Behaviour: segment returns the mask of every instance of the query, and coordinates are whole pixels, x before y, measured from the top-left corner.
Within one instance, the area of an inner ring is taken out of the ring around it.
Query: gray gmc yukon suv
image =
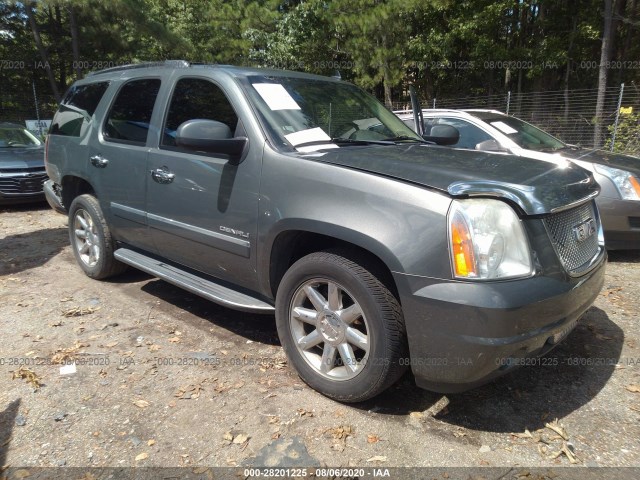
[[[410,368],[419,386],[441,392],[456,392],[487,382],[529,358],[545,354],[568,334],[602,288],[606,260],[601,225],[594,199],[600,189],[590,173],[570,163],[525,160],[514,156],[442,148],[418,136],[371,96],[344,81],[300,73],[171,62],[113,68],[94,73],[71,86],[55,115],[47,141],[47,200],[56,211],[68,213],[70,242],[79,265],[90,278],[103,279],[133,266],[230,308],[274,315],[280,340],[291,364],[306,383],[329,397],[346,402],[361,401],[382,392]]]

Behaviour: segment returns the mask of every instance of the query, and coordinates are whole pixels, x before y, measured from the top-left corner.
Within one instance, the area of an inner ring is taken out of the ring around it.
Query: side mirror
[[[226,124],[212,120],[194,119],[182,123],[177,129],[175,141],[177,146],[191,150],[223,155],[227,156],[231,164],[239,164],[243,158],[248,145],[248,137],[233,137],[230,129]]]
[[[508,152],[509,150],[503,147],[494,139],[491,139],[478,143],[475,147],[476,150],[493,152]]]
[[[453,145],[459,141],[460,135],[459,131],[454,127],[449,125],[435,125],[431,127],[429,135],[424,135],[423,138],[428,141],[434,142],[438,145],[444,145],[442,146]]]

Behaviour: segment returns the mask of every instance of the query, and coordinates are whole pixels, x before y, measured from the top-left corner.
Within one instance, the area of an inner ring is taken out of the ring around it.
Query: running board
[[[248,312],[272,314],[275,310],[273,306],[259,299],[226,287],[183,270],[160,260],[155,259],[126,248],[119,248],[114,253],[114,257],[121,262],[143,271],[200,296],[219,304],[234,309]]]

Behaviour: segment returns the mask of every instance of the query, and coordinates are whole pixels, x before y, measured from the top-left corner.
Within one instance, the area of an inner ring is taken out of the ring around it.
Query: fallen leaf
[[[333,438],[339,440],[346,440],[347,437],[351,436],[355,433],[353,428],[351,426],[347,426],[341,425],[341,426],[330,428],[325,430],[325,433],[330,433]]]
[[[314,413],[305,409],[302,408],[298,408],[300,409],[297,409],[297,415],[301,417],[314,417]]]
[[[249,440],[249,436],[247,434],[243,433],[239,433],[233,438],[232,443],[237,444],[242,444]]]
[[[172,337],[167,340],[171,343],[178,343],[180,342],[180,338],[176,337]]]
[[[112,342],[105,345],[108,348],[112,348],[116,346],[119,342],[115,341],[117,342]]]
[[[88,345],[90,344],[82,343],[76,340],[75,346],[63,349],[58,349],[54,354],[51,359],[51,363],[56,364],[70,363],[72,361],[76,358],[76,354],[78,354],[80,349],[90,346]]]
[[[549,423],[545,423],[545,427],[546,427],[557,433],[559,435],[565,440],[566,440],[570,439],[566,431],[562,425],[558,423],[558,419],[555,419],[553,422]]]
[[[230,443],[233,441],[233,434],[229,431],[227,432],[225,432],[223,436],[223,440],[224,440]]]
[[[149,406],[150,404],[148,401],[141,399],[134,401],[133,404],[140,408],[145,408]]]
[[[61,315],[65,317],[75,317],[87,315],[91,314],[99,310],[101,307],[92,307],[94,306],[84,307],[77,306],[61,311]]]
[[[377,435],[373,434],[369,434],[367,437],[367,443],[377,443],[379,440],[380,442],[380,437]]]
[[[533,436],[529,430],[525,428],[525,429],[524,433],[511,433],[511,435],[516,437],[519,438],[533,438]]]
[[[151,439],[150,440],[149,439],[147,443],[149,447],[150,446],[151,446],[155,444],[156,443],[155,440]]]
[[[49,324],[50,327],[58,327],[63,325],[63,324],[62,320],[57,320],[50,323]]]
[[[385,462],[387,461],[387,457],[385,456],[381,456],[377,455],[379,456],[374,456],[366,460],[368,462]]]
[[[142,453],[141,453],[135,457],[135,461],[139,461],[144,460],[148,458],[149,454],[145,452],[144,452]]]
[[[636,384],[630,384],[625,387],[627,390],[633,393],[640,393],[640,385]]]
[[[12,379],[16,379],[20,378],[25,380],[34,387],[35,390],[38,390],[42,384],[41,383],[40,379],[36,373],[28,368],[21,366],[18,370],[12,373]]]

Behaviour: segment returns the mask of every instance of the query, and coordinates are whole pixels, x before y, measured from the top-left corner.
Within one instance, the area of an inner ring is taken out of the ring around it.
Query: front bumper
[[[603,286],[607,253],[603,253],[598,266],[580,278],[557,278],[541,276],[520,280],[496,282],[469,282],[451,281],[399,274],[393,274],[400,293],[411,357],[403,360],[412,368],[418,387],[442,393],[455,393],[481,385],[525,363],[524,359],[543,355],[560,342],[575,326],[578,320],[594,301]]]
[[[602,221],[605,237],[605,242],[607,249],[613,250],[624,249],[640,249],[640,201],[626,200],[599,196],[597,201]]]
[[[66,208],[62,205],[62,200],[58,194],[56,188],[56,184],[51,180],[47,180],[44,184],[43,188],[45,197],[49,205],[58,213],[67,214]]]

